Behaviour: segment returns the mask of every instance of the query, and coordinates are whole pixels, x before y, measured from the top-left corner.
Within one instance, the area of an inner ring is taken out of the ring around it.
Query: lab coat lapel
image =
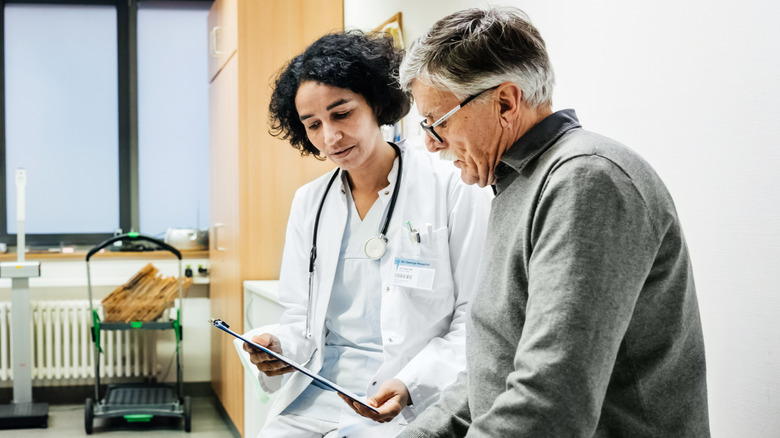
[[[388,250],[380,261],[382,272],[388,272],[396,253],[395,250],[396,243],[392,239],[398,235],[397,230],[404,227],[406,221],[410,219],[408,216],[409,212],[407,207],[417,205],[410,198],[414,193],[411,188],[416,170],[414,169],[415,163],[408,158],[409,154],[407,147],[403,145],[403,141],[398,143],[402,151],[403,165],[400,184],[396,184],[396,188],[399,190],[398,197],[393,214],[388,225],[388,229],[387,236],[389,240],[388,245]]]
[[[347,220],[347,208],[346,195],[341,177],[332,187],[326,199],[321,217],[320,228],[318,235],[318,250],[316,271],[317,292],[314,298],[313,330],[318,343],[322,336],[322,331],[333,285],[341,248],[341,244]]]

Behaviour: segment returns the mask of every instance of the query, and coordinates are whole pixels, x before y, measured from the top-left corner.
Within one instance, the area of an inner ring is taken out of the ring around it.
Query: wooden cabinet
[[[210,216],[211,223],[209,256],[211,268],[210,291],[210,307],[211,315],[229,322],[234,329],[241,333],[241,326],[236,327],[234,321],[241,321],[243,317],[234,292],[241,289],[239,232],[240,228],[240,208],[238,200],[240,192],[238,171],[239,167],[238,115],[239,111],[238,83],[234,79],[237,73],[238,59],[234,58],[224,66],[223,72],[211,82],[209,93],[210,103]],[[227,412],[232,413],[244,409],[233,394],[236,388],[243,386],[243,373],[232,360],[236,353],[226,336],[218,332],[212,332],[211,369],[212,385]],[[243,420],[231,416],[235,425],[243,424]]]
[[[207,23],[209,30],[208,78],[211,82],[219,71],[234,54],[237,50],[238,41],[237,24],[237,2],[229,0],[216,0],[213,5],[208,15]]]
[[[343,0],[216,0],[209,15],[210,58],[210,215],[211,221],[210,254],[210,283],[211,315],[229,322],[235,331],[243,332],[243,280],[278,280],[287,219],[293,195],[297,188],[332,168],[331,164],[308,157],[304,158],[286,142],[272,137],[268,132],[268,107],[271,91],[269,83],[290,59],[323,34],[343,28]],[[230,338],[215,331],[212,335],[211,367],[213,389],[236,427],[243,435],[243,372]]]

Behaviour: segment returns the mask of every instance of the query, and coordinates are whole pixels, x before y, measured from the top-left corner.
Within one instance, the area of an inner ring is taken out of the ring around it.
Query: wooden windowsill
[[[100,259],[106,259],[117,260],[126,259],[130,260],[141,259],[147,260],[168,259],[175,259],[174,255],[168,251],[141,251],[137,252],[127,251],[123,252],[119,251],[101,251],[93,256],[91,260]],[[42,252],[28,253],[24,256],[26,260],[40,260],[57,261],[86,259],[87,250],[80,250],[73,253],[46,253]],[[204,259],[209,257],[209,250],[181,250],[182,259]],[[4,254],[0,254],[0,261],[13,261],[17,260],[17,256],[16,251]]]

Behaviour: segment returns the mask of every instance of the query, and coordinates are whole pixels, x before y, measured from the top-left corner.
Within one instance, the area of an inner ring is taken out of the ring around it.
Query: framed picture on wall
[[[390,34],[393,38],[394,42],[396,46],[402,49],[405,47],[402,35],[402,14],[403,13],[399,12],[374,29],[374,31],[379,32],[385,32]]]
[[[374,29],[375,32],[381,32],[389,34],[391,36],[396,47],[403,49],[404,45],[401,28],[402,24],[402,13],[399,12]],[[389,125],[382,127],[383,136],[385,140],[395,142],[399,141],[404,137],[403,130],[403,119],[391,126]]]

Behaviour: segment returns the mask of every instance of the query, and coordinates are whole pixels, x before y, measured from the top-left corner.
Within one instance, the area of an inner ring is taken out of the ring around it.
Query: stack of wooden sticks
[[[150,263],[145,266],[126,283],[113,291],[102,301],[105,322],[129,322],[136,321],[149,322],[158,319],[166,309],[170,308],[178,296],[179,289],[178,284],[178,277],[164,277],[158,274],[158,270]],[[183,290],[187,290],[192,283],[192,278],[182,278],[182,284]]]

